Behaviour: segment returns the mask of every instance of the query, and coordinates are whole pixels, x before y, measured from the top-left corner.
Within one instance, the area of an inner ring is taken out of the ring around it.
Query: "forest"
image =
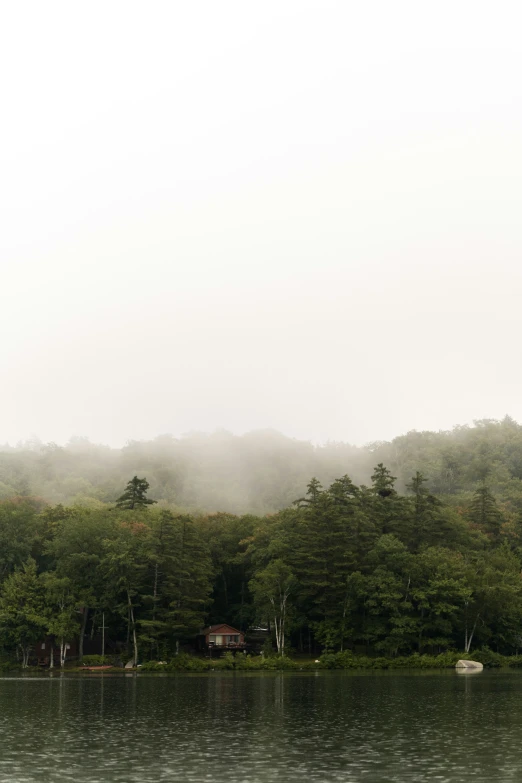
[[[450,433],[411,433],[388,444],[375,444],[361,453],[338,445],[314,450],[272,434],[257,437],[267,446],[238,478],[232,497],[266,507],[263,513],[231,511],[225,499],[222,510],[182,508],[188,479],[173,482],[175,498],[168,500],[169,477],[183,461],[160,461],[151,444],[141,444],[115,457],[109,478],[102,479],[108,456],[95,473],[91,446],[4,450],[2,484],[12,492],[0,502],[0,644],[4,657],[28,666],[35,643],[49,635],[54,638],[63,665],[69,643],[78,638],[80,660],[85,640],[99,636],[102,624],[108,648],[136,662],[167,660],[192,647],[198,631],[208,623],[228,622],[247,634],[254,625],[268,627],[272,636],[264,652],[282,656],[352,650],[382,656],[490,649],[510,656],[522,648],[522,490],[522,427],[507,417],[500,422],[485,421]],[[115,486],[123,466],[148,467],[155,470],[126,477],[110,498],[84,493],[64,503],[51,501],[84,466],[89,487]],[[323,476],[338,468],[332,454],[358,468],[325,482]],[[389,462],[377,461],[366,482],[353,479],[367,471],[365,460],[387,455]],[[323,469],[299,487],[301,471],[311,463]],[[266,511],[270,485],[282,507]],[[260,475],[258,492],[245,493],[245,485]],[[231,476],[228,462],[221,475]]]
[[[432,491],[451,505],[466,505],[479,482],[487,475],[488,485],[508,516],[522,512],[522,426],[507,416],[501,421],[487,420],[476,421],[473,426],[459,426],[450,431],[430,432],[410,432],[389,442],[378,442],[359,447],[339,442],[317,445],[287,437],[275,431],[259,431],[237,436],[225,431],[217,431],[211,434],[192,433],[180,438],[164,435],[150,441],[134,441],[119,449],[91,443],[85,438],[73,437],[65,446],[33,440],[12,446],[0,445],[0,501],[16,496],[39,498],[46,503],[100,508],[115,501],[132,475],[147,476],[151,495],[160,505],[182,513],[222,512],[263,515],[288,507],[301,495],[313,475],[326,487],[340,476],[348,474],[356,484],[369,484],[374,466],[382,461],[396,477],[398,492],[406,492],[406,485],[417,470],[424,474]]]

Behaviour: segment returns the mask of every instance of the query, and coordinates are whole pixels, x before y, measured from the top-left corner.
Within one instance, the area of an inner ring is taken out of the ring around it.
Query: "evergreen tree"
[[[360,568],[368,552],[374,544],[378,534],[371,512],[373,496],[370,496],[370,503],[368,503],[368,490],[364,487],[358,488],[347,475],[334,481],[328,491],[334,502],[339,519],[346,534],[346,546],[355,567]]]
[[[380,462],[373,471],[371,492],[373,496],[372,514],[382,534],[394,534],[404,540],[407,534],[407,519],[408,513],[403,497],[399,496],[395,488],[396,477],[392,476],[390,471]]]
[[[382,498],[386,498],[397,494],[394,485],[395,485],[396,477],[392,476],[390,471],[381,463],[379,463],[374,470],[372,477],[372,487],[375,494]]]
[[[413,508],[411,518],[411,529],[409,537],[409,542],[413,551],[418,551],[421,544],[428,545],[434,543],[438,538],[436,527],[439,515],[438,513],[441,505],[439,500],[433,495],[429,491],[425,485],[427,480],[421,472],[417,471],[411,480],[407,487],[413,494]]]
[[[288,548],[287,561],[299,583],[299,610],[308,620],[309,627],[313,629],[316,637],[325,647],[342,646],[342,638],[346,629],[343,620],[347,598],[347,579],[354,566],[354,557],[352,549],[352,524],[354,514],[344,501],[341,487],[337,483],[333,495],[328,491],[319,492],[314,500],[300,510],[298,525],[292,536],[293,545]],[[345,488],[351,492],[348,484],[344,482]],[[345,493],[344,500],[349,497]]]
[[[168,603],[166,617],[169,628],[169,636],[174,642],[177,653],[180,642],[193,637],[202,626],[210,602],[212,569],[212,565],[207,544],[200,534],[192,518],[186,515],[173,518],[169,533],[171,541],[165,564],[165,579],[164,594]]]
[[[496,500],[484,482],[474,493],[468,512],[469,519],[486,533],[490,535],[494,541],[498,541],[500,537],[500,533],[502,522],[502,515],[497,505]]]
[[[151,589],[142,592],[141,600],[145,607],[139,614],[140,641],[147,643],[151,651],[177,651],[180,643],[193,638],[204,624],[205,617],[210,601],[213,571],[208,547],[193,519],[187,516],[176,516],[164,509],[153,523],[149,564],[149,582]]]
[[[200,533],[208,545],[212,563],[213,584],[212,597],[212,622],[228,622],[243,632],[254,621],[253,608],[248,584],[253,574],[253,567],[249,548],[255,528],[259,522],[258,518],[248,515],[237,517],[231,514],[219,513],[203,518],[199,526]]]
[[[122,509],[128,509],[132,510],[140,508],[146,508],[146,506],[156,503],[157,501],[147,498],[146,495],[149,488],[149,484],[145,478],[141,479],[135,476],[128,483],[124,492],[116,501],[116,507]]]
[[[304,506],[312,506],[318,501],[323,491],[322,485],[317,478],[313,477],[307,485],[307,492],[306,496],[298,499],[293,503],[299,507]]]

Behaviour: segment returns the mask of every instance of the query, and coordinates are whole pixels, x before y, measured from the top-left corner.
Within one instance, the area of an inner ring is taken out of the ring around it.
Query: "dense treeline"
[[[304,490],[310,476],[315,476],[327,487],[339,476],[348,474],[356,484],[369,484],[374,464],[385,463],[397,478],[397,489],[404,493],[412,475],[418,470],[427,476],[430,490],[451,505],[466,506],[479,483],[484,479],[497,498],[504,514],[515,522],[522,513],[522,426],[507,417],[500,422],[487,420],[476,422],[474,427],[458,427],[450,432],[411,432],[388,443],[373,443],[362,449],[338,442],[319,446],[285,437],[277,432],[255,432],[239,437],[220,431],[211,435],[193,434],[177,439],[166,435],[149,442],[132,442],[120,450],[92,444],[84,438],[74,438],[64,447],[35,441],[12,448],[5,446],[0,449],[0,500],[14,496],[39,497],[49,503],[95,507],[114,502],[130,475],[146,475],[151,487],[151,495],[164,506],[173,510],[193,513],[223,511],[238,514],[267,514],[288,507]]]
[[[99,634],[102,622],[110,650],[125,653],[135,661],[167,659],[193,639],[204,623],[226,621],[243,630],[260,623],[270,625],[274,647],[281,656],[291,648],[304,652],[356,650],[370,654],[391,655],[489,647],[501,653],[516,653],[521,645],[522,585],[521,575],[522,533],[518,520],[499,505],[489,485],[486,469],[466,503],[455,507],[433,493],[425,476],[416,470],[402,494],[391,471],[381,463],[373,470],[368,486],[355,484],[346,474],[326,487],[312,478],[303,497],[287,508],[272,515],[180,514],[151,501],[148,482],[135,476],[114,504],[93,507],[49,505],[24,496],[0,503],[0,642],[6,654],[18,654],[25,665],[37,640],[52,634],[63,662],[67,644],[76,637],[82,640]]]

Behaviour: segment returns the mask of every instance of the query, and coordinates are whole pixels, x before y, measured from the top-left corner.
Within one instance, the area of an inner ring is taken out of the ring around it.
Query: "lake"
[[[58,781],[127,783],[157,781],[257,783],[357,782],[424,781],[518,781],[522,779],[522,673],[495,671],[461,676],[452,671],[408,673],[342,673],[332,672],[272,674],[218,673],[207,675],[69,675],[8,677],[0,678],[0,780],[15,783]]]

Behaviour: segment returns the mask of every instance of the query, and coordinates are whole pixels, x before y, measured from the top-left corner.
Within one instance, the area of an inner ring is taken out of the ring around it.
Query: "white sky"
[[[86,2],[4,2],[0,15],[0,325],[0,441],[15,442],[32,434],[62,443],[73,433],[118,446],[128,439],[224,427],[238,433],[267,426],[312,441],[388,439],[409,429],[446,428],[481,417],[522,416],[522,203],[522,7],[519,2],[330,0],[118,2]]]

